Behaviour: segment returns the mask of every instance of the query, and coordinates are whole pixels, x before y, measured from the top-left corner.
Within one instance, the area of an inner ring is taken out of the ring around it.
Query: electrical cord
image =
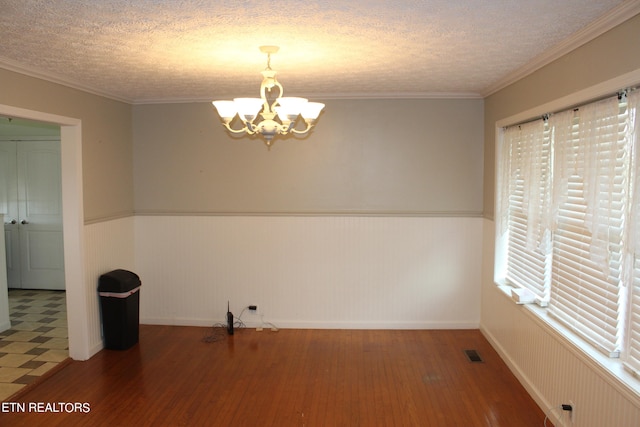
[[[238,316],[234,316],[236,320],[237,319],[241,319],[242,315],[244,314],[247,309],[248,308],[244,308]]]
[[[263,318],[264,316],[265,315],[261,314],[261,325],[256,329],[260,330],[264,328],[265,326],[269,326],[270,327],[272,331],[278,331],[279,329],[276,325],[270,322],[265,322]],[[242,311],[236,320],[241,322],[241,326],[239,327],[246,327],[246,325],[241,320],[242,315],[246,312],[246,310],[250,309],[250,306],[246,306]]]
[[[550,411],[550,412],[552,415],[555,410],[559,410],[562,411],[562,405],[559,405],[559,406],[551,408]],[[545,414],[545,418],[543,423],[543,427],[547,427],[547,421],[549,418],[549,414]]]
[[[234,328],[238,325],[237,327],[243,328],[247,327],[241,319],[242,316],[248,308],[249,307],[245,307],[237,318],[235,319],[234,324]]]
[[[211,329],[211,333],[205,335],[202,339],[203,342],[208,343],[216,342],[222,340],[226,335],[226,325],[219,323],[215,323]]]
[[[208,334],[203,337],[202,341],[206,343],[210,343],[220,341],[226,337],[227,333],[227,325],[224,323],[215,323],[212,327],[212,331]],[[241,329],[247,327],[243,320],[241,319],[243,315],[249,308],[249,305],[243,309],[238,317],[234,319],[234,329]],[[261,325],[256,329],[262,330],[264,326],[270,327],[272,331],[278,331],[279,329],[276,325],[270,322],[265,322],[261,314]]]
[[[211,343],[223,340],[227,335],[227,325],[222,323],[216,323],[211,327],[211,332],[203,337],[202,341],[206,343]],[[246,328],[246,325],[240,319],[234,320],[234,330],[237,329]]]
[[[210,343],[219,341],[225,338],[227,334],[227,325],[224,323],[215,323],[212,327],[212,331],[208,334],[203,337],[202,341],[206,343]],[[247,306],[236,319],[235,317],[233,325],[234,329],[246,328],[245,323],[241,319],[241,317],[248,308]]]
[[[261,324],[261,328],[263,328],[265,325],[270,326],[271,330],[273,331],[277,331],[280,329],[277,326],[270,322],[264,322]]]

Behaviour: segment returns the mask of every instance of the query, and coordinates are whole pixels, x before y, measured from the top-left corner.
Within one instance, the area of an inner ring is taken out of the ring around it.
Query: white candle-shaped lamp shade
[[[315,102],[307,102],[303,107],[301,114],[305,120],[316,120],[326,104]]]
[[[234,101],[226,100],[221,100],[219,101],[213,101],[212,103],[216,109],[219,115],[224,121],[229,122],[237,113],[236,106]]]
[[[275,109],[281,121],[293,121],[297,119],[305,105],[308,103],[308,99],[297,97],[285,97],[277,99],[279,106]]]
[[[257,116],[259,112],[263,105],[263,100],[259,98],[235,98],[234,101],[235,107],[241,119],[246,122],[253,122]]]

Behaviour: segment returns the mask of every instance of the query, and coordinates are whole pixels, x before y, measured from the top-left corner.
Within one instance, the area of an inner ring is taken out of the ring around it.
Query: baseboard
[[[479,322],[431,322],[427,321],[419,322],[383,321],[363,321],[359,322],[341,321],[307,321],[275,319],[264,318],[263,322],[254,320],[248,320],[242,319],[245,326],[251,328],[263,325],[273,325],[279,328],[292,329],[385,329],[394,330],[413,329],[417,330],[426,329],[451,329],[455,330],[470,329],[479,329]],[[217,324],[226,324],[226,320],[220,319],[170,318],[145,317],[140,319],[140,324],[157,325],[188,326],[194,326],[205,327]]]
[[[97,343],[96,343],[89,348],[89,358],[90,358],[99,352],[104,348],[104,343],[102,340]]]
[[[528,378],[521,370],[518,365],[514,362],[506,351],[490,332],[481,324],[479,328],[481,332],[500,356],[505,363],[523,386],[539,407],[548,415],[549,419],[555,426],[560,427],[563,425],[561,419],[554,413],[550,413],[549,407],[550,409],[552,407],[539,390],[531,382]]]

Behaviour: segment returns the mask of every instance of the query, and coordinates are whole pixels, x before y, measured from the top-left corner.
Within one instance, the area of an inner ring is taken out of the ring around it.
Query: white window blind
[[[627,367],[640,375],[640,161],[640,127],[637,110],[640,106],[640,90],[629,92],[626,102],[615,97],[585,105],[575,110],[553,114],[546,123],[539,121],[504,129],[499,153],[498,214],[500,229],[499,265],[505,267],[502,276],[507,283],[529,289],[537,295],[539,301],[548,300],[549,313],[611,357],[621,357]]]
[[[630,152],[624,130],[624,118],[617,99],[612,98],[582,107],[577,112],[571,111],[554,115],[550,120],[554,133],[554,226],[550,312],[612,357],[617,357],[622,349],[621,270],[625,219],[628,207],[629,165]]]
[[[547,218],[549,206],[550,162],[550,142],[547,124],[543,120],[540,120],[505,129],[503,150],[508,154],[510,161],[505,165],[508,169],[508,187],[505,195],[507,214],[505,218],[508,230],[507,241],[506,278],[512,284],[528,289],[536,295],[537,299],[545,304],[549,297],[549,273],[550,259],[549,255],[550,243]]]
[[[636,255],[634,257],[633,283],[632,284],[633,288],[630,300],[629,331],[627,341],[627,350],[625,356],[625,365],[638,376],[640,375],[640,256]],[[636,218],[636,225],[638,225],[638,221]]]
[[[639,171],[640,165],[637,158],[640,153],[640,122],[640,115],[638,111],[640,107],[640,91],[635,91],[628,94],[628,107],[629,113],[627,133],[628,137],[632,142],[635,162],[633,169],[634,173],[632,191],[633,199],[629,232],[629,256],[633,261],[633,270],[630,275],[632,280],[628,307],[629,309],[625,361],[626,366],[636,373],[636,376],[640,375],[640,175]]]

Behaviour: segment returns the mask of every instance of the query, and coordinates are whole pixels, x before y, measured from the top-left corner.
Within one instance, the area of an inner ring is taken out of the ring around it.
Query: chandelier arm
[[[307,122],[306,127],[304,130],[298,130],[294,128],[293,127],[292,125],[290,129],[288,131],[294,134],[305,134],[309,132],[314,125]]]
[[[233,133],[240,134],[238,133],[243,133],[247,131],[247,128],[245,127],[242,129],[238,130],[234,129],[227,123],[223,123],[223,124],[227,130]]]
[[[252,134],[256,133],[256,126],[249,123],[248,123],[241,129],[233,129],[230,125],[229,123],[224,123],[223,121],[223,124],[227,130],[231,132],[231,133],[238,134],[245,133]]]

